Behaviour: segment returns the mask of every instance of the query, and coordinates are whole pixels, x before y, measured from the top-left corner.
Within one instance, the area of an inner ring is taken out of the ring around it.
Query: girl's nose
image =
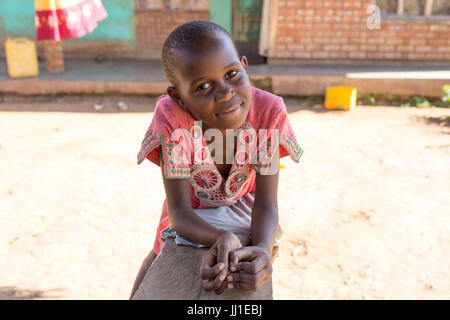
[[[216,102],[220,103],[228,101],[235,95],[234,91],[231,86],[229,86],[225,84],[225,85],[218,87],[218,92],[215,99],[216,101]]]

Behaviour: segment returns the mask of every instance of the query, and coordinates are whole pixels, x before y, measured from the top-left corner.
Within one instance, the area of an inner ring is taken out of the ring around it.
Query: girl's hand
[[[243,247],[230,253],[230,269],[232,272],[226,279],[228,283],[227,288],[231,289],[236,288],[246,290],[257,290],[266,284],[271,279],[272,271],[272,263],[269,252],[261,247],[252,246],[248,247]]]
[[[200,274],[203,280],[203,286],[206,292],[213,291],[217,294],[222,294],[226,289],[226,276],[230,273],[229,268],[229,253],[242,247],[242,245],[238,237],[230,231],[225,231],[220,234],[213,246],[207,251],[202,260]]]

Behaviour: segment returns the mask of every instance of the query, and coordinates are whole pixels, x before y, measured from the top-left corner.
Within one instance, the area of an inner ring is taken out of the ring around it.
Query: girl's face
[[[196,120],[202,121],[203,129],[214,128],[224,131],[228,129],[237,129],[243,124],[247,116],[251,102],[252,91],[248,76],[248,66],[246,57],[239,58],[231,39],[222,35],[213,33],[191,43],[189,48],[184,49],[177,54],[177,61],[174,67],[177,80],[177,87],[168,87],[168,93],[182,108],[186,108]]]

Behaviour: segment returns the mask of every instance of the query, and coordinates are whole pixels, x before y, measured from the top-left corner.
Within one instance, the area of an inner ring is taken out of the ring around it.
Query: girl
[[[287,117],[286,107],[280,97],[251,86],[248,75],[248,65],[246,57],[240,57],[229,34],[221,27],[209,21],[193,21],[177,27],[165,41],[162,52],[162,63],[170,84],[166,95],[159,98],[153,119],[143,141],[138,157],[138,164],[147,159],[160,166],[166,195],[153,249],[145,260],[138,274],[131,295],[133,297],[150,265],[160,252],[163,238],[175,238],[176,243],[200,247],[210,247],[203,259],[200,269],[204,289],[219,294],[228,289],[257,290],[270,280],[272,271],[271,259],[275,238],[279,235],[277,197],[278,175],[278,157],[290,156],[297,163],[303,151],[298,145]],[[251,237],[251,246],[243,247],[236,233],[243,230]]]

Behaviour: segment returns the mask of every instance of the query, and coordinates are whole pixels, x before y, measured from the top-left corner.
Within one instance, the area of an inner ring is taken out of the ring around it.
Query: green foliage
[[[414,95],[416,96],[412,96],[408,102],[401,104],[401,106],[406,107],[410,107],[412,106],[422,108],[428,108],[435,107],[428,99],[422,96],[420,96]]]
[[[378,104],[378,100],[376,95],[374,94],[373,94],[370,93],[362,95],[358,94],[357,105],[376,105]]]
[[[370,94],[365,94],[367,95],[363,96],[363,102],[366,104],[371,105],[375,105],[377,104],[377,100],[375,96],[376,95]]]
[[[321,95],[310,95],[312,96],[307,96],[305,99],[305,101],[307,104],[312,106],[320,104],[320,105],[324,105],[325,101],[325,96]]]
[[[445,94],[442,98],[442,101],[447,104],[450,103],[450,85],[447,84],[442,87],[444,88],[442,88]]]

